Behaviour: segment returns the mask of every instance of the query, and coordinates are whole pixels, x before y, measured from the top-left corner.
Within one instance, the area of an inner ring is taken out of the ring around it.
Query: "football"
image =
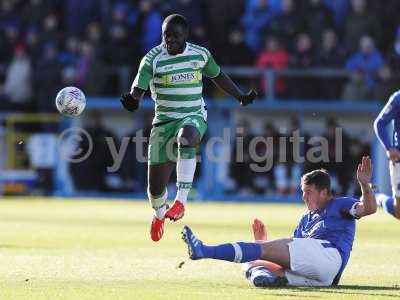
[[[86,104],[86,99],[84,94],[79,88],[70,86],[71,87],[66,87],[59,91],[56,97],[56,107],[60,113],[66,116],[73,117],[78,116],[82,113],[85,108]]]

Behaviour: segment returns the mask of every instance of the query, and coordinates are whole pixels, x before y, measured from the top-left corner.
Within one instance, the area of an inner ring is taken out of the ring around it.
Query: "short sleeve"
[[[217,77],[220,73],[220,67],[215,61],[212,55],[210,54],[207,62],[204,67],[202,71],[203,74],[208,77],[213,78]]]
[[[358,219],[359,218],[356,214],[356,210],[357,206],[360,202],[358,199],[352,198],[348,197],[350,198],[347,198],[337,199],[338,203],[337,203],[339,211],[340,211],[341,215],[345,217]]]
[[[150,82],[153,76],[152,65],[151,67],[149,59],[145,56],[141,61],[138,72],[133,83],[133,87],[137,87],[144,90],[147,90]]]

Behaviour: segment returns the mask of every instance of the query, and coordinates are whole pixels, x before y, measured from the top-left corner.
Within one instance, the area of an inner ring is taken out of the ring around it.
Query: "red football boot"
[[[165,215],[165,218],[169,218],[171,220],[176,221],[180,219],[184,216],[185,208],[185,207],[181,201],[177,200],[175,200],[173,204],[167,211]]]
[[[156,242],[157,241],[158,241],[162,238],[164,231],[164,224],[165,218],[159,219],[155,216],[154,215],[151,225],[150,233],[151,235],[151,239]]]

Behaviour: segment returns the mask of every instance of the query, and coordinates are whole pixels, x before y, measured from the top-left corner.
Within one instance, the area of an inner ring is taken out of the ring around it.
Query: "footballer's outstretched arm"
[[[362,194],[361,198],[362,202],[356,206],[356,215],[359,217],[367,216],[376,212],[377,208],[375,196],[370,186],[370,182],[372,174],[372,165],[371,160],[368,156],[364,156],[360,164],[358,164],[357,173],[357,179],[360,185]]]
[[[142,99],[146,91],[140,88],[132,86],[131,91],[122,95],[120,100],[122,104],[125,109],[132,112],[138,109],[140,100]]]
[[[255,98],[256,98],[257,94],[254,90],[250,91],[248,94],[244,94],[239,88],[232,80],[232,79],[221,70],[218,76],[210,79],[221,89],[238,100],[241,104],[243,106],[245,106],[252,103]]]

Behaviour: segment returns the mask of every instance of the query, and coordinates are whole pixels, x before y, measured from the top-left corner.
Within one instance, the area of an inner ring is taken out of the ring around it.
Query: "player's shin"
[[[159,219],[163,219],[165,215],[167,207],[166,206],[166,201],[168,196],[168,192],[167,189],[165,189],[163,194],[155,196],[156,195],[151,195],[151,194],[148,188],[147,192],[150,203],[152,207],[155,211],[155,216]]]
[[[257,260],[261,258],[262,250],[262,246],[258,243],[252,243],[239,242],[235,243],[231,243],[223,244],[215,246],[209,246],[203,245],[202,249],[204,254],[204,258],[210,258],[220,260],[224,260],[238,263],[242,263]]]
[[[175,199],[180,201],[181,203],[185,205],[187,200],[188,195],[192,186],[194,175],[196,168],[196,149],[189,147],[178,147],[178,156],[176,169],[177,177],[177,194]]]

